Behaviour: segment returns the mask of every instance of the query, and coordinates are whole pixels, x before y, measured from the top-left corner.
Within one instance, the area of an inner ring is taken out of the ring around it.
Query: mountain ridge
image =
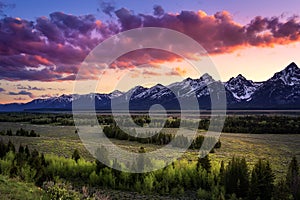
[[[261,82],[256,82],[247,79],[241,74],[231,78],[226,82],[216,81],[207,73],[203,74],[199,79],[186,78],[180,82],[176,82],[165,86],[159,83],[149,88],[141,86],[137,86],[125,92],[116,90],[108,94],[94,93],[80,95],[78,94],[64,94],[60,96],[43,99],[35,99],[27,103],[22,103],[0,104],[0,112],[33,110],[38,109],[59,109],[71,110],[73,101],[95,100],[95,109],[100,110],[110,110],[112,99],[115,105],[120,104],[120,108],[124,108],[126,101],[129,105],[130,109],[139,110],[146,110],[155,104],[159,104],[168,109],[181,110],[179,101],[187,102],[192,98],[196,96],[200,109],[210,109],[211,105],[210,94],[219,95],[225,91],[227,99],[227,109],[300,109],[300,68],[293,62],[282,70],[275,73],[272,77],[265,81]],[[225,89],[217,89],[219,86]]]

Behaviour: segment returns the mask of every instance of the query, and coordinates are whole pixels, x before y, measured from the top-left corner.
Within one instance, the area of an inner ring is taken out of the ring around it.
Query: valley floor
[[[300,161],[300,135],[296,134],[254,134],[222,133],[220,138],[222,147],[215,150],[215,153],[210,154],[211,161],[219,163],[222,161],[228,162],[233,156],[240,157],[245,157],[251,167],[259,158],[269,160],[278,179],[285,175],[288,164],[294,154]],[[30,149],[36,149],[40,152],[47,154],[53,154],[66,157],[70,157],[75,149],[78,149],[81,155],[86,159],[90,160],[94,159],[84,147],[75,131],[75,127],[71,126],[36,125],[25,123],[0,122],[0,131],[10,129],[14,132],[18,129],[22,128],[26,130],[34,130],[42,137],[37,137],[3,136],[0,137],[4,142],[8,142],[10,140],[15,144],[28,145]],[[111,139],[114,143],[123,148],[132,151],[138,152],[139,148],[142,146],[148,151],[152,151],[160,147],[160,146],[152,144],[145,144],[129,141]],[[197,150],[188,150],[184,156],[190,160],[196,160],[199,153]]]

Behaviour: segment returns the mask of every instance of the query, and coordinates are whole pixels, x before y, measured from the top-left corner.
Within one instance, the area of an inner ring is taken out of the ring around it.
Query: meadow
[[[229,161],[233,156],[240,157],[245,157],[251,166],[259,159],[269,160],[276,174],[280,177],[284,176],[287,167],[292,156],[296,156],[300,160],[300,134],[257,134],[235,133],[222,133],[220,139],[222,145],[220,149],[215,149],[215,152],[210,154],[212,162],[219,163],[222,161]],[[37,149],[39,152],[47,154],[53,154],[65,157],[70,158],[74,150],[77,148],[81,156],[88,160],[94,160],[93,156],[87,151],[76,132],[76,128],[72,126],[42,125],[36,125],[28,123],[0,122],[0,131],[10,129],[14,132],[19,129],[22,128],[26,130],[34,130],[41,136],[36,138],[13,136],[0,136],[3,141],[8,142],[10,139],[14,144],[18,145],[22,144],[23,146],[28,145],[30,149]],[[161,146],[153,144],[142,144],[134,141],[111,139],[110,140],[115,144],[129,151],[137,152],[142,145],[147,151],[153,151]],[[185,158],[191,160],[196,161],[199,154],[199,150],[193,150],[189,149],[184,155]],[[199,134],[204,133],[199,131]]]
[[[99,167],[94,165],[95,158],[86,150],[77,133],[77,129],[72,124],[70,118],[66,119],[60,118],[60,122],[56,122],[51,121],[55,115],[52,115],[45,121],[43,117],[33,115],[37,118],[32,121],[28,119],[15,122],[6,122],[1,117],[0,128],[0,140],[6,145],[10,140],[15,146],[17,152],[20,145],[27,146],[32,152],[35,148],[40,154],[46,155],[46,161],[51,163],[52,161],[72,164],[75,171],[84,165],[89,166],[86,170],[91,174],[82,180],[84,184],[89,184],[91,190],[97,182],[103,185],[94,189],[101,192],[101,199],[130,199],[134,198],[145,199],[195,199],[200,196],[204,199],[210,199],[214,193],[222,196],[224,192],[219,185],[219,180],[217,185],[209,183],[211,186],[205,190],[197,189],[200,183],[195,183],[197,187],[189,191],[189,186],[176,186],[172,191],[167,188],[161,189],[163,196],[156,194],[155,189],[144,188],[135,184],[133,189],[129,191],[127,186],[105,186],[106,183],[101,182],[99,178],[101,173],[94,175],[91,170]],[[283,134],[275,133],[277,134],[229,133],[222,133],[220,139],[221,148],[217,148],[209,154],[212,170],[211,175],[205,173],[201,175],[212,181],[217,177],[221,176],[218,171],[222,169],[222,161],[226,165],[233,162],[232,158],[245,158],[249,167],[249,176],[251,176],[250,171],[256,167],[259,160],[269,162],[274,174],[276,184],[286,178],[287,170],[294,155],[300,161],[300,134],[292,134],[287,132]],[[15,194],[8,194],[7,184],[15,185],[21,191],[25,191],[28,186],[31,192],[29,194],[16,192],[13,199],[20,199],[19,196],[29,195],[28,199],[33,196],[39,196],[39,199],[47,199],[49,197],[42,188],[34,186],[32,183],[27,183],[15,177],[11,179],[6,176],[0,176],[0,194],[9,195]],[[139,152],[142,146],[147,151],[153,151],[161,147],[162,145],[110,138],[111,141],[118,146],[129,151]],[[175,169],[175,173],[194,173],[196,163],[199,163],[199,150],[195,149],[188,149],[183,156],[181,163],[173,164],[176,166],[185,166],[192,172],[180,172],[181,168]],[[19,129],[31,131],[32,129],[39,137],[17,136],[15,134]],[[150,178],[154,176],[157,181],[161,172],[154,172],[141,177],[140,176],[134,177],[143,183]],[[72,161],[76,149],[83,160],[82,164]],[[290,127],[297,126],[298,118],[289,118],[290,123]],[[82,186],[80,181],[79,186],[75,192],[82,198]],[[172,128],[172,123],[169,123],[169,127],[165,131],[169,133],[175,132],[176,128]],[[101,118],[102,122],[106,126],[111,123],[110,118],[107,123],[105,118]],[[65,178],[72,183],[77,184],[78,180]],[[198,131],[198,135],[203,135],[206,131],[202,129]],[[118,179],[118,172],[112,171],[115,177],[116,182]],[[259,129],[260,130],[265,129],[265,121]],[[64,178],[63,171],[56,176]],[[237,163],[243,164],[243,160],[237,159]],[[11,135],[5,134],[8,130],[14,134]],[[241,119],[239,118],[235,123],[241,123]],[[234,199],[234,196],[225,196],[229,198]],[[166,168],[167,171],[172,169]],[[125,177],[129,175],[123,174]]]

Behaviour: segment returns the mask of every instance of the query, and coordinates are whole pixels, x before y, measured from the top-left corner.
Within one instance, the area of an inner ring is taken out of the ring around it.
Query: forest
[[[237,199],[256,200],[258,199],[271,200],[300,199],[300,184],[299,165],[296,157],[292,157],[286,172],[286,178],[275,181],[275,175],[272,169],[271,163],[267,160],[259,159],[252,168],[249,167],[245,158],[234,157],[227,163],[222,162],[218,165],[213,165],[208,155],[203,157],[192,163],[185,160],[179,160],[164,168],[156,171],[145,173],[129,173],[120,171],[107,167],[97,160],[93,161],[88,161],[84,160],[76,149],[71,158],[60,157],[53,155],[45,155],[34,149],[32,151],[26,146],[20,145],[17,149],[10,141],[6,144],[0,140],[0,173],[11,178],[17,178],[22,181],[34,183],[45,190],[50,199],[97,199],[95,190],[90,190],[87,188],[102,188],[131,191],[146,194],[155,194],[175,196],[180,196],[186,194],[194,194],[195,198],[211,200],[216,199]],[[119,165],[116,161],[112,160],[113,165]],[[85,192],[78,192],[84,188]],[[104,151],[102,148],[98,151]]]
[[[190,144],[189,148],[192,149],[200,149],[202,145],[205,138],[205,136],[201,135],[197,135],[192,141],[189,141],[189,138],[183,135],[180,135],[176,137],[175,138],[175,134],[169,133],[163,133],[163,129],[160,133],[155,132],[153,133],[149,132],[143,133],[143,135],[135,133],[134,134],[135,136],[128,134],[118,127],[119,126],[113,125],[109,125],[111,126],[105,126],[103,129],[104,134],[109,138],[115,138],[121,140],[138,141],[136,142],[147,144],[165,145],[169,143],[173,140],[172,146],[175,147],[183,148],[189,144]],[[221,142],[220,140],[213,137],[206,136],[207,141],[208,140],[209,140],[208,144],[215,144],[213,148],[220,148],[221,146]],[[134,130],[130,129],[126,132],[134,132]]]
[[[228,115],[226,117],[222,132],[229,133],[244,133],[263,134],[267,133],[272,134],[299,134],[300,126],[300,117],[291,115],[252,115]],[[0,113],[0,122],[24,122],[38,125],[49,124],[67,126],[75,126],[72,114],[62,113]],[[170,116],[167,120],[163,122],[159,119],[152,119],[147,115],[132,115],[132,118],[135,123],[141,127],[148,126],[151,122],[158,127],[171,128],[178,128],[180,125],[189,126],[194,122],[186,121],[182,121],[179,117]],[[102,125],[115,125],[116,123],[111,115],[97,115],[98,123]],[[210,117],[208,116],[199,118],[198,130],[208,130],[210,123]],[[128,119],[124,117],[121,123],[126,124]],[[89,124],[92,122],[87,121],[83,123]],[[215,127],[209,127],[212,129]]]

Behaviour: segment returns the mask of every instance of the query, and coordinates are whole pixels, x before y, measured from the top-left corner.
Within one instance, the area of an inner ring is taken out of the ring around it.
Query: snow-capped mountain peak
[[[300,109],[300,70],[295,63],[291,63],[281,71],[274,74],[274,76],[268,80],[263,82],[254,82],[251,80],[247,80],[244,76],[240,74],[223,83],[219,81],[215,81],[208,73],[204,74],[198,79],[187,78],[181,81],[165,86],[158,84],[148,88],[137,86],[124,93],[117,90],[107,94],[100,94],[96,93],[84,94],[63,95],[59,96],[32,100],[31,102],[20,104],[15,103],[0,105],[0,111],[19,111],[41,109],[48,109],[71,110],[73,102],[89,102],[95,103],[96,109],[103,110],[107,110],[111,109],[111,104],[113,100],[115,105],[122,107],[126,101],[130,101],[134,109],[146,110],[154,104],[161,103],[171,109],[179,109],[178,100],[180,99],[184,102],[189,102],[189,99],[196,96],[199,102],[199,106],[201,106],[205,109],[209,109],[210,101],[210,95],[213,94],[218,96],[222,91],[213,86],[224,86],[226,90],[227,102],[228,107],[236,109],[250,108],[261,109],[296,108]]]
[[[240,74],[236,77],[232,77],[229,81],[225,83],[225,88],[230,91],[233,95],[238,101],[242,100],[246,100],[249,99],[256,90],[260,85],[261,84],[256,84],[252,81],[251,80],[247,80],[245,77]]]
[[[282,81],[283,84],[291,86],[300,84],[300,68],[293,62],[286,67],[286,68],[281,71],[274,74],[274,76],[268,81]]]
[[[208,85],[209,84],[215,81],[212,77],[213,76],[211,76],[207,73],[203,74],[199,79],[199,81],[204,82]]]
[[[119,97],[123,95],[124,93],[118,90],[116,90],[112,92],[109,94],[109,96],[111,99]]]

